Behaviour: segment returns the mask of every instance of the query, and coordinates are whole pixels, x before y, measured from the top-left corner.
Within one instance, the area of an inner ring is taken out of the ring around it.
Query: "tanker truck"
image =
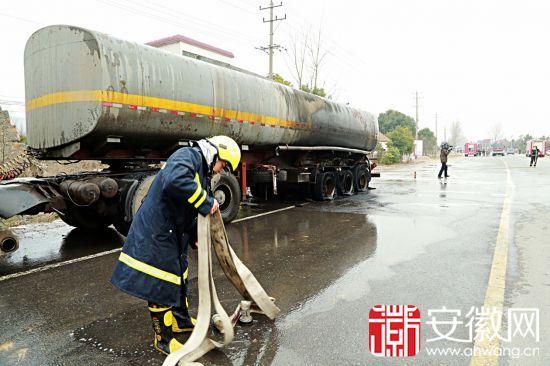
[[[331,200],[336,194],[349,195],[367,190],[375,164],[370,162],[368,153],[373,151],[377,143],[378,123],[372,114],[280,84],[248,72],[166,52],[149,46],[126,41],[98,32],[72,26],[56,25],[37,30],[27,42],[24,57],[26,104],[26,126],[29,151],[38,159],[64,161],[97,160],[108,166],[100,171],[10,180],[0,185],[0,217],[6,218],[19,214],[55,212],[69,225],[95,230],[112,225],[122,234],[126,233],[160,166],[177,149],[189,145],[191,141],[215,135],[228,135],[238,142],[242,151],[242,162],[235,173],[226,172],[212,178],[212,189],[226,223],[236,217],[242,196],[250,191],[260,197],[276,195],[281,189],[310,191],[314,200]]]

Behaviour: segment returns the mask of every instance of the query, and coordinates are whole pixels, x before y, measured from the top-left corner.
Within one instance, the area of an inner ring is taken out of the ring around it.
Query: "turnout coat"
[[[165,165],[157,174],[144,201],[133,219],[129,232],[111,279],[112,283],[121,290],[129,294],[148,301],[164,305],[183,306],[181,296],[183,277],[187,275],[187,267],[186,248],[184,248],[183,234],[188,234],[192,237],[196,236],[196,219],[198,212],[206,217],[213,205],[213,198],[209,193],[207,177],[208,166],[198,147],[187,147],[178,150],[170,156]]]

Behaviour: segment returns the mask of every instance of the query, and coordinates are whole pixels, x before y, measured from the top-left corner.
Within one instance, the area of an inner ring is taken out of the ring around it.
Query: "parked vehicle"
[[[528,140],[526,144],[526,146],[525,153],[528,157],[532,155],[532,150],[533,150],[535,146],[537,146],[539,150],[538,156],[540,157],[544,157],[548,150],[547,143],[546,141],[540,140]]]
[[[304,186],[316,200],[331,200],[338,194],[347,195],[368,190],[374,166],[366,155],[374,150],[377,142],[378,124],[374,115],[249,73],[162,51],[152,47],[125,41],[97,32],[70,26],[50,26],[37,31],[28,40],[25,51],[26,114],[28,142],[33,154],[39,159],[64,160],[98,160],[109,166],[104,171],[28,179],[16,179],[0,185],[0,216],[6,218],[19,214],[36,214],[42,212],[56,212],[71,226],[93,229],[114,225],[120,233],[126,234],[133,217],[147,193],[161,162],[177,149],[195,140],[214,135],[229,135],[241,145],[242,162],[235,176],[228,172],[213,178],[212,187],[225,222],[235,219],[242,198],[249,190],[259,197],[274,196],[282,187],[298,191]]]
[[[503,144],[499,143],[495,143],[491,145],[491,156],[498,156],[496,155],[504,156],[505,154],[505,148]]]
[[[477,156],[479,153],[478,148],[478,144],[476,143],[466,143],[464,146],[464,154],[466,157],[471,156],[469,157]]]

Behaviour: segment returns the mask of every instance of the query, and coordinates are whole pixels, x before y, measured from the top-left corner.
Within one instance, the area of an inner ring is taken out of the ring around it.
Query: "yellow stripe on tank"
[[[302,123],[259,114],[226,109],[161,98],[132,94],[101,90],[81,90],[79,91],[68,91],[49,94],[33,99],[26,103],[26,111],[29,112],[36,109],[59,104],[77,102],[96,102],[99,104],[103,102],[123,104],[163,109],[182,112],[202,114],[223,118],[246,121],[284,127],[299,127],[312,128],[312,123]]]

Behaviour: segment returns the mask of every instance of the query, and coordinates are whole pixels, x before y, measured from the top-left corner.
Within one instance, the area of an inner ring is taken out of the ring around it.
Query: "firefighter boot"
[[[173,307],[172,309],[174,320],[172,324],[172,331],[175,333],[188,332],[192,332],[196,323],[196,319],[190,316],[188,310],[188,302],[186,297],[184,295],[183,304],[181,307]]]
[[[180,349],[183,345],[183,344],[179,342],[173,337],[172,326],[174,319],[171,308],[150,303],[149,305],[149,309],[153,327],[155,333],[154,344],[155,349],[167,355]]]

